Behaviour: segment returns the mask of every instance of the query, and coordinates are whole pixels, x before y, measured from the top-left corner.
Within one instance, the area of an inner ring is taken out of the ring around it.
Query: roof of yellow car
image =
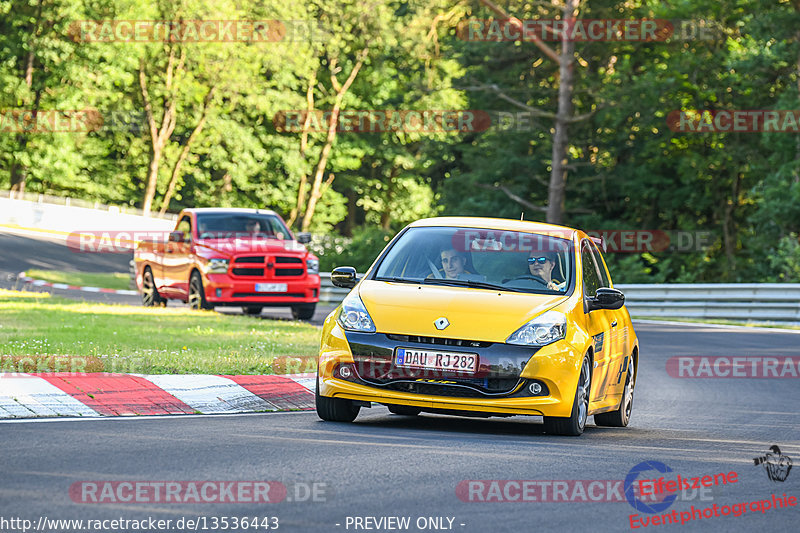
[[[413,227],[445,226],[448,227],[466,227],[515,231],[538,233],[563,234],[563,238],[570,238],[576,229],[563,226],[549,224],[538,222],[521,220],[481,217],[435,217],[431,218],[421,219],[409,224]]]

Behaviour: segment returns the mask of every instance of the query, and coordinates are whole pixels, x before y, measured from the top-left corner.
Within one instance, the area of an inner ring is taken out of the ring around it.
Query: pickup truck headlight
[[[342,328],[349,331],[372,333],[376,331],[375,326],[371,318],[359,296],[354,292],[352,292],[343,300],[341,309],[337,318],[337,321]]]
[[[208,261],[206,268],[206,273],[225,273],[228,271],[229,263],[229,259],[217,258],[213,258]]]
[[[319,274],[319,260],[317,259],[312,259],[308,258],[306,262],[307,266],[307,273],[310,274]]]
[[[509,344],[531,346],[543,346],[564,338],[566,333],[566,317],[563,313],[551,310],[546,312],[530,321],[513,333],[505,342]]]

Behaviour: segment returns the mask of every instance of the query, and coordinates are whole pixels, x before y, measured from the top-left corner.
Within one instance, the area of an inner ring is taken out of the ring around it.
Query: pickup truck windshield
[[[574,277],[573,242],[567,238],[535,233],[474,228],[420,227],[408,229],[394,244],[376,270],[374,279],[381,281],[432,284],[494,290],[551,294],[566,294]]]
[[[256,238],[269,238],[283,240],[293,240],[289,231],[277,216],[265,214],[232,214],[228,213],[209,214],[197,214],[198,238],[203,239],[216,239],[245,238],[249,236]]]

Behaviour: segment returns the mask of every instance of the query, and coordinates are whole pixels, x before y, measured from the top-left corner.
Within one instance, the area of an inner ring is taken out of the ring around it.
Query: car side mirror
[[[172,231],[169,235],[168,240],[169,242],[180,243],[184,242],[185,241],[184,237],[184,233],[181,231]]]
[[[344,266],[335,268],[331,271],[331,281],[334,286],[342,288],[353,288],[357,282],[357,275],[355,267]]]
[[[307,244],[311,242],[312,237],[311,233],[305,232],[301,232],[296,234],[296,238],[297,242],[303,244]]]
[[[597,309],[603,309],[614,310],[619,309],[625,304],[625,298],[623,293],[617,289],[609,288],[599,288],[596,292],[595,296],[588,299],[588,307],[589,311]]]

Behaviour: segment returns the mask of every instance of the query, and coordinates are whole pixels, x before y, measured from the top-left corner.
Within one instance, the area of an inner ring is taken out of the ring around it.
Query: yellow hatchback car
[[[334,285],[353,289],[325,321],[322,334],[316,389],[316,412],[324,421],[354,421],[361,407],[370,407],[373,402],[387,405],[393,414],[412,416],[424,412],[473,416],[542,415],[547,433],[580,436],[591,414],[597,426],[627,426],[631,412],[639,353],[638,341],[621,292],[615,289],[596,241],[580,230],[533,222],[473,217],[442,217],[421,220],[407,226],[389,243],[361,281],[352,267],[338,267],[330,274]]]

